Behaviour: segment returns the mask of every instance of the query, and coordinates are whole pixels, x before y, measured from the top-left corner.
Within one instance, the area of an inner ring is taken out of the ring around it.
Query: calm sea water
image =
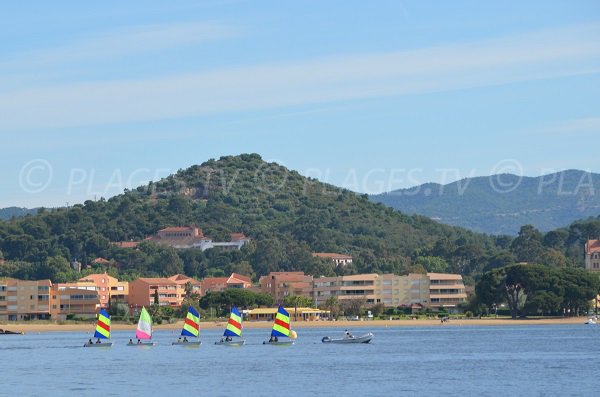
[[[156,331],[155,336],[158,345],[152,348],[125,347],[133,332],[114,332],[111,349],[86,349],[82,347],[90,334],[79,332],[0,336],[0,395],[5,396],[196,396],[333,396],[462,395],[485,396],[567,396],[600,395],[600,326],[583,325],[534,326],[460,327],[449,326],[431,327],[353,329],[355,336],[371,330],[376,338],[368,345],[333,345],[320,343],[322,335],[341,336],[341,329],[298,329],[297,345],[287,347],[261,345],[268,336],[268,330],[249,329],[245,331],[247,345],[237,348],[213,345],[221,333],[216,330],[202,331],[203,345],[197,349],[169,345],[177,336],[176,331]]]

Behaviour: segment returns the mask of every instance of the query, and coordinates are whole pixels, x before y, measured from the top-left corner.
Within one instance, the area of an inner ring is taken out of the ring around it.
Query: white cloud
[[[235,36],[239,33],[231,27],[217,23],[199,22],[193,23],[143,25],[124,28],[120,30],[115,30],[67,44],[61,47],[31,51],[0,62],[0,70],[6,72],[11,70],[20,71],[31,68],[36,69],[54,65],[81,62],[86,62],[132,55],[149,52],[158,52],[166,49],[201,43]]]
[[[600,117],[592,117],[590,118],[582,118],[569,120],[552,125],[540,128],[538,132],[545,133],[567,135],[576,135],[592,133],[596,134],[600,133]]]
[[[300,105],[323,104],[349,100],[461,89],[580,74],[600,72],[600,26],[580,25],[573,27],[509,36],[498,39],[390,53],[333,57],[302,62],[252,66],[148,79],[93,82],[29,89],[0,94],[0,131],[8,131],[110,123],[146,121],[226,112],[288,107]]]

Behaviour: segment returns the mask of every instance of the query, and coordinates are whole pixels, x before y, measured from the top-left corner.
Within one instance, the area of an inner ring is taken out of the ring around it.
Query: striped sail
[[[147,310],[143,306],[140,316],[136,332],[136,339],[152,339],[152,320]]]
[[[101,309],[98,315],[98,319],[94,337],[95,338],[110,339],[110,325],[111,323],[109,314],[103,309]]]
[[[198,312],[191,306],[190,306],[188,310],[187,316],[180,336],[184,336],[199,337],[199,324],[200,316]]]
[[[275,319],[272,330],[271,336],[278,337],[290,337],[290,316],[288,312],[281,306],[279,306]]]
[[[230,318],[224,333],[224,336],[236,336],[240,337],[242,332],[242,319],[241,315],[237,309],[234,306],[231,310]]]

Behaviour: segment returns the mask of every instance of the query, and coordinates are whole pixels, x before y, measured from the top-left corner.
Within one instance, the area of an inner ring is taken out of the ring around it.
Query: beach
[[[460,319],[452,319],[442,324],[439,319],[399,320],[341,321],[292,321],[292,328],[325,328],[332,327],[348,329],[357,328],[400,327],[446,327],[469,326],[508,326],[562,324],[583,324],[588,317],[568,317],[564,318],[519,319],[515,320],[506,318]],[[94,330],[96,323],[69,323],[65,324],[49,323],[1,323],[0,328],[15,332],[34,333],[57,332],[89,332]],[[179,321],[168,324],[154,324],[154,330],[180,330],[184,321]],[[200,329],[212,329],[225,328],[227,320],[220,321],[200,322]],[[268,328],[272,327],[272,322],[260,321],[249,322],[244,322],[244,328]],[[135,329],[135,324],[113,323],[111,326],[113,330],[126,330]]]

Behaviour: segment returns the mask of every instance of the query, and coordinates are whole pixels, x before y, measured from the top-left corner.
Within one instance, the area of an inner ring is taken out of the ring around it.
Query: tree
[[[511,244],[511,250],[515,255],[518,261],[523,262],[536,263],[538,262],[543,251],[542,240],[542,235],[533,225],[523,225],[520,230],[518,236]]]
[[[320,305],[319,304],[319,309],[323,310],[327,310],[330,311],[330,318],[334,319],[338,317],[340,312],[340,305],[336,296],[330,296],[325,302]]]
[[[284,298],[283,302],[283,306],[288,307],[314,307],[314,303],[310,297],[294,295],[289,295]]]
[[[153,297],[153,301],[154,305],[158,306],[159,304],[159,296],[158,289],[155,289]]]
[[[345,316],[360,316],[366,303],[366,300],[361,298],[352,298],[354,299],[343,300],[340,304]]]
[[[448,264],[443,258],[432,256],[420,256],[416,258],[415,263],[424,267],[428,272],[441,273],[445,273],[448,268]]]

